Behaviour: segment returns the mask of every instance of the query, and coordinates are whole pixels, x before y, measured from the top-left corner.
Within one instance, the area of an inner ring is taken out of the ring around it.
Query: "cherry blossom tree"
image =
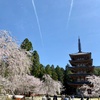
[[[41,85],[42,85],[42,80],[41,82],[39,78],[35,78],[34,76],[29,75],[25,74],[27,75],[22,75],[20,78],[20,75],[16,75],[15,77],[17,78],[13,78],[12,82],[15,86],[12,86],[16,88],[15,89],[14,91],[18,92],[16,93],[24,94],[26,91],[26,93],[30,92],[34,92],[34,94],[37,90],[40,91],[38,90]],[[19,81],[19,82],[16,81],[20,80]],[[16,84],[17,84],[18,85],[16,85]]]
[[[43,80],[44,80],[41,86],[40,88],[39,86],[40,91],[37,92],[44,94],[54,95],[55,93],[55,95],[60,94],[62,86],[63,86],[60,81],[56,81],[51,78],[48,74],[46,74],[43,76]]]
[[[21,74],[29,73],[30,61],[26,54],[26,51],[20,49],[17,44],[15,40],[10,36],[9,32],[5,31],[0,31],[0,61],[1,65],[0,70],[2,74],[2,76],[10,76],[18,74],[23,75]]]
[[[15,92],[13,91],[18,90],[22,92],[22,91],[26,92],[24,91],[29,91],[31,88],[32,90],[41,83],[41,81],[33,76],[28,75],[30,74],[30,69],[29,71],[31,64],[31,60],[30,60],[28,55],[30,54],[29,52],[21,49],[19,47],[14,39],[14,38],[11,37],[10,33],[4,30],[5,31],[0,31],[0,86],[6,90],[6,91],[9,90]]]
[[[91,83],[91,87],[85,84],[81,87],[80,88],[80,89],[85,97],[86,96],[99,97],[100,95],[100,76],[97,76],[93,75],[91,76],[87,76],[87,80]],[[89,89],[91,92],[91,94],[88,93]]]

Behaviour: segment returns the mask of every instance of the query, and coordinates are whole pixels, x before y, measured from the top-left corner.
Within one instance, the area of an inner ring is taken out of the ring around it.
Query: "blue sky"
[[[98,66],[100,65],[100,0],[38,0],[34,0],[36,11],[36,13],[35,13],[34,7],[32,3],[32,0],[0,0],[0,30],[5,30],[10,31],[13,36],[19,41],[19,45],[25,38],[27,38],[31,41],[33,45],[33,49],[38,51],[40,57],[40,61],[43,65],[47,65],[48,64],[57,66],[58,65],[61,67],[65,68],[66,64],[70,62],[67,61],[70,60],[69,54],[78,52],[78,36],[79,36],[81,40],[82,50],[84,52],[92,52],[93,64],[93,65]],[[36,15],[37,12],[38,22],[39,20],[39,24],[38,26]],[[72,2],[73,1],[73,5],[71,6]],[[39,26],[40,24],[40,29],[39,31]],[[70,9],[71,10],[71,14],[70,11]],[[70,12],[70,16],[69,15]]]

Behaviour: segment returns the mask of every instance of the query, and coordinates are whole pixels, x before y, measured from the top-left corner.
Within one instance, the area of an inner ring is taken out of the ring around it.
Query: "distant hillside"
[[[100,68],[100,66],[95,66],[95,68]]]

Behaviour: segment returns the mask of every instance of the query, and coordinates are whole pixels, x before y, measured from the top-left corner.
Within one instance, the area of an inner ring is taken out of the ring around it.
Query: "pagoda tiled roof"
[[[80,52],[76,53],[68,54],[73,56],[76,55],[82,55],[87,54],[91,54],[91,52]]]

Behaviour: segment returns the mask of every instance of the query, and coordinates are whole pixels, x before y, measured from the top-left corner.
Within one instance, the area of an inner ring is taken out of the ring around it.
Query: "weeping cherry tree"
[[[10,91],[14,91],[13,92],[17,90],[18,91],[26,92],[31,89],[32,90],[36,87],[40,85],[41,85],[41,81],[38,79],[32,76],[30,76],[30,71],[31,61],[28,55],[29,55],[31,54],[27,51],[20,49],[18,45],[14,39],[13,37],[12,39],[12,37],[8,31],[2,30],[0,32],[0,88],[3,88],[6,92]]]
[[[43,82],[41,86],[40,88],[39,86],[40,91],[36,91],[43,94],[55,95],[60,94],[61,90],[63,86],[61,82],[60,81],[56,81],[51,78],[48,74],[45,74],[43,77]]]

